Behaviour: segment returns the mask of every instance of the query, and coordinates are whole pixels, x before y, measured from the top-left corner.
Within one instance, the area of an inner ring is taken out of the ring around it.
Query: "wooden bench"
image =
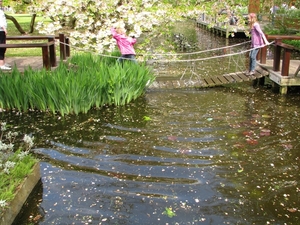
[[[9,40],[22,40],[26,41],[41,40],[47,40],[47,42],[39,43],[20,43],[4,44],[0,44],[0,49],[1,47],[6,48],[40,48],[42,49],[42,53],[43,67],[49,70],[57,65],[56,58],[55,43],[55,39],[59,39],[60,45],[60,58],[63,60],[70,56],[69,39],[64,36],[64,34],[60,34],[59,36],[7,36],[6,39]]]

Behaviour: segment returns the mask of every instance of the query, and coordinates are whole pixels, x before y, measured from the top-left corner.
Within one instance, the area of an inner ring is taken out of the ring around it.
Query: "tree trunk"
[[[29,33],[33,33],[34,29],[35,22],[36,16],[36,14],[33,14],[31,20]]]
[[[29,32],[27,33],[24,31],[16,19],[12,16],[5,14],[6,18],[7,19],[11,20],[14,24],[17,29],[22,35],[30,33],[33,33],[34,29],[35,19],[36,18],[36,14],[33,14],[31,19],[30,28]]]

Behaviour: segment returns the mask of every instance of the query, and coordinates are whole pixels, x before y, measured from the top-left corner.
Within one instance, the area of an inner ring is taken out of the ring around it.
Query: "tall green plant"
[[[118,63],[115,56],[110,58],[97,56],[87,53],[74,55],[67,64],[62,63],[53,71],[42,70],[34,71],[30,68],[26,69],[23,76],[17,69],[13,69],[11,73],[0,73],[0,81],[2,85],[0,87],[0,107],[7,109],[16,109],[20,111],[26,111],[29,109],[35,109],[47,112],[56,113],[63,115],[72,113],[77,114],[82,113],[86,113],[93,107],[99,108],[105,105],[123,105],[128,103],[137,98],[143,94],[147,83],[150,83],[155,79],[150,69],[144,64],[137,64],[130,62],[126,62],[122,64]]]

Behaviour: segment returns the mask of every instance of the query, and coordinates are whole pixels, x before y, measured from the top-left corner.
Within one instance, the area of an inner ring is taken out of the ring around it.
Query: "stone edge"
[[[19,213],[30,194],[40,179],[41,178],[40,171],[40,163],[38,162],[33,166],[33,170],[32,173],[27,176],[24,180],[20,186],[20,188],[18,189],[14,199],[10,202],[9,206],[4,212],[0,222],[0,225],[8,225],[12,224],[14,220]]]

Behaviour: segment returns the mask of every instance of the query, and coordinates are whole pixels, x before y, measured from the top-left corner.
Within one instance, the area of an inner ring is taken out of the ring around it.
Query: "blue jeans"
[[[249,52],[250,61],[249,68],[250,73],[252,71],[255,71],[256,63],[256,59],[259,49],[260,48],[257,48],[252,50]]]
[[[135,55],[133,54],[124,54],[126,55],[122,55],[122,56],[118,58],[118,62],[123,63],[123,61],[131,61],[135,63],[137,63],[136,58],[135,60]]]

